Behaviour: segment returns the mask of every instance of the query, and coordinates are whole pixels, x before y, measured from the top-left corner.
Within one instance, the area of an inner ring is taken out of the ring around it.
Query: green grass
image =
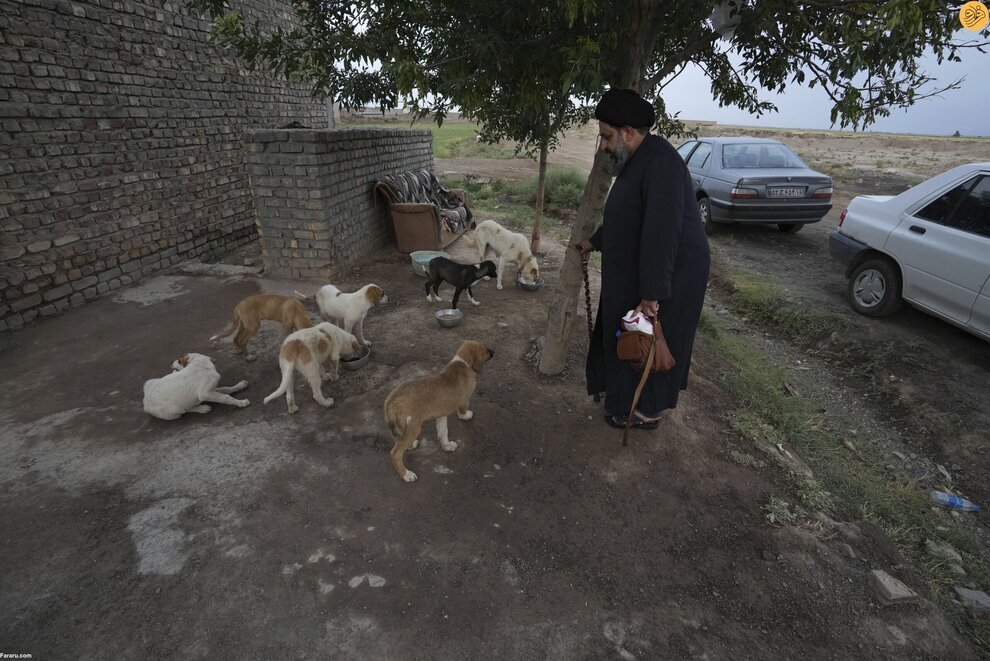
[[[568,210],[576,210],[582,198],[587,178],[581,171],[573,168],[566,168],[548,167],[545,179],[544,190],[544,202],[546,207],[555,207]],[[518,197],[535,207],[537,194],[538,175],[534,175],[513,185],[512,192]]]
[[[810,345],[832,336],[848,327],[849,323],[846,319],[836,314],[815,312],[818,306],[797,304],[789,298],[783,288],[762,275],[736,270],[729,270],[716,264],[712,272],[712,283],[728,294],[730,305],[734,311],[756,322],[772,326],[791,340],[803,346]]]
[[[446,122],[439,127],[434,123],[423,120],[410,126],[408,122],[390,121],[380,119],[362,118],[355,121],[350,121],[341,124],[350,127],[384,127],[399,129],[429,129],[433,134],[433,158],[458,158],[469,157],[499,159],[515,158],[515,149],[513,145],[503,143],[492,145],[480,142],[476,139],[478,128],[476,124],[462,121]]]
[[[462,158],[469,157],[480,158],[503,159],[516,157],[514,147],[501,143],[493,145],[484,143],[477,140],[477,125],[471,123],[453,122],[446,122],[441,126],[432,123],[428,125],[424,123],[417,125],[416,128],[429,128],[433,133],[433,152],[435,158]]]
[[[990,622],[967,614],[951,597],[951,587],[960,581],[943,562],[935,560],[924,551],[925,538],[944,540],[965,555],[968,582],[984,586],[990,584],[990,565],[980,542],[950,517],[934,513],[921,486],[903,477],[891,476],[883,467],[881,459],[873,462],[845,446],[843,437],[827,427],[816,402],[790,394],[782,387],[787,372],[776,366],[744,336],[729,332],[721,320],[706,311],[698,329],[705,343],[716,355],[721,368],[715,378],[734,396],[738,406],[724,416],[732,429],[790,475],[800,506],[793,512],[785,501],[774,499],[764,508],[769,522],[776,524],[812,511],[830,512],[845,520],[868,520],[882,527],[906,557],[912,560],[928,584],[931,594],[960,630],[985,651],[990,650]],[[775,449],[778,442],[794,453],[810,468],[810,473]]]

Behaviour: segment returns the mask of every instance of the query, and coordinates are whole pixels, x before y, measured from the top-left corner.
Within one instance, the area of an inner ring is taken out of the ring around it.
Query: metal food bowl
[[[463,312],[457,309],[444,309],[436,311],[435,315],[437,321],[443,328],[452,328],[460,324],[463,318]]]
[[[436,251],[426,250],[424,251],[415,251],[409,254],[412,263],[412,267],[415,274],[422,277],[428,277],[428,266],[430,261],[437,257],[451,258],[448,253],[441,251]]]
[[[371,353],[371,347],[362,346],[357,355],[349,359],[341,358],[340,364],[344,369],[352,371],[362,368],[369,360]]]
[[[515,281],[517,286],[529,291],[538,291],[544,284],[544,280],[542,277],[538,277],[535,283],[529,283],[523,280],[520,273],[517,273]]]

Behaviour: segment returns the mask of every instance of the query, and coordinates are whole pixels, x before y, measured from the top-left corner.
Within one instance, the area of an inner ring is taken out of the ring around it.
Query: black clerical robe
[[[709,271],[709,247],[699,215],[690,175],[681,157],[666,139],[648,134],[614,181],[605,205],[603,223],[589,240],[602,255],[602,283],[599,307],[586,365],[588,394],[606,393],[605,408],[609,415],[628,415],[640,375],[616,356],[616,335],[621,326],[621,317],[644,300],[659,300],[660,320],[665,338],[677,364],[672,371],[649,376],[637,408],[644,415],[654,417],[677,404],[679,392],[687,387],[693,343],[703,306]]]

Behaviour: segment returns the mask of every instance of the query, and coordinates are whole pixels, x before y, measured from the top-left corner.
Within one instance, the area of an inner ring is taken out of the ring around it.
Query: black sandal
[[[659,421],[647,421],[642,419],[635,415],[630,427],[632,429],[636,429],[653,430],[657,429]],[[628,416],[626,415],[606,415],[605,418],[606,423],[613,427],[621,429],[625,428]]]

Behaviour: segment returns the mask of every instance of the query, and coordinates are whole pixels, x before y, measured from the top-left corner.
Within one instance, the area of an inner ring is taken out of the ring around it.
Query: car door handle
[[[926,229],[923,227],[915,225],[913,225],[909,227],[910,231],[915,233],[918,234],[922,235],[926,233]]]

